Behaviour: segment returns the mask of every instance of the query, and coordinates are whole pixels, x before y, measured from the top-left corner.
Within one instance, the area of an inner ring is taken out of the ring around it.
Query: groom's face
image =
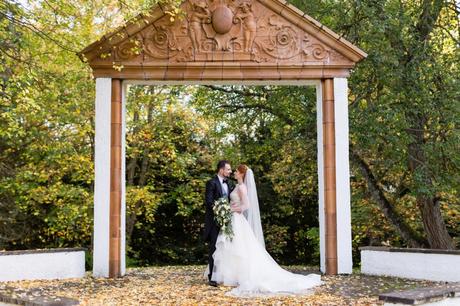
[[[232,172],[230,164],[226,164],[224,168],[221,169],[222,172],[221,175],[228,178],[228,176],[229,178]]]

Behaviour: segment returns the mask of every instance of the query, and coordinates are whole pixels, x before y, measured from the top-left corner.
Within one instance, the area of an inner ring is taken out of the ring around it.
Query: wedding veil
[[[256,186],[253,171],[248,167],[245,177],[244,182],[247,188],[248,197],[249,203],[249,207],[246,212],[247,212],[247,219],[253,231],[255,236],[264,248],[265,247],[264,238],[261,223],[259,205]]]

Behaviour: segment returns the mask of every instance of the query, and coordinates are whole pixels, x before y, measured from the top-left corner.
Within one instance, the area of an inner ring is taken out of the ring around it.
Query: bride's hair
[[[240,164],[237,168],[238,171],[243,174],[243,180],[245,179],[246,173],[248,169],[248,166],[244,164]]]

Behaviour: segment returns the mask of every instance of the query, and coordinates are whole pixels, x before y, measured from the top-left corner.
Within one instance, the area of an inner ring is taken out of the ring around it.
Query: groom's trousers
[[[215,252],[216,248],[216,243],[218,235],[218,230],[215,228],[213,228],[210,233],[209,248],[209,255],[208,259],[209,269],[208,279],[211,280],[214,267],[214,263],[213,254]]]

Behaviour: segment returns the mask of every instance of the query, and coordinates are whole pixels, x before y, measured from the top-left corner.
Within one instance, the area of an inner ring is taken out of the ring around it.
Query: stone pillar
[[[112,78],[96,78],[96,85],[95,116],[95,148],[94,165],[95,171],[94,194],[94,224],[93,247],[93,275],[96,277],[109,277],[109,239],[110,235],[109,230],[110,218],[110,169],[111,137],[111,94]]]
[[[320,243],[320,255],[321,271],[328,274],[345,274],[352,273],[351,213],[350,200],[348,145],[348,112],[347,79],[343,78],[323,80],[317,87],[317,119],[318,165],[319,211]]]
[[[334,78],[335,132],[336,162],[336,201],[337,223],[337,244],[338,266],[338,273],[343,274],[352,274],[352,243],[351,220],[351,206],[350,183],[349,150],[349,132],[348,109],[348,87],[346,78]]]
[[[324,197],[325,219],[325,234],[326,242],[325,246],[326,256],[326,275],[334,275],[338,273],[337,260],[337,224],[336,201],[336,163],[335,130],[334,97],[334,83],[333,79],[322,79],[322,106],[323,116],[322,120],[323,130],[323,145],[324,163],[323,167],[324,171]]]
[[[121,276],[125,275],[126,271],[126,174],[126,143],[125,139],[126,127],[126,102],[127,84],[123,82],[122,87],[122,116],[121,149],[121,212],[121,232],[120,255],[120,270]]]
[[[325,220],[324,197],[324,167],[323,132],[323,126],[322,122],[323,114],[322,100],[323,100],[322,84],[320,81],[316,86],[316,93],[317,101],[316,105],[317,113],[317,162],[318,184],[318,200],[319,210],[318,208],[319,216],[319,224],[320,246],[320,268],[321,272],[325,273],[326,271],[325,260],[326,256],[325,247]]]
[[[109,277],[113,278],[121,276],[120,266],[121,262],[121,209],[122,187],[122,100],[122,81],[119,79],[112,79],[111,90],[111,133],[110,156],[110,221],[109,266]]]
[[[93,248],[93,276],[98,277],[117,277],[125,274],[125,236],[124,231],[125,227],[124,174],[125,170],[124,155],[124,135],[125,125],[122,81],[118,79],[104,78],[96,78],[95,135],[95,177],[94,200],[94,225]]]

